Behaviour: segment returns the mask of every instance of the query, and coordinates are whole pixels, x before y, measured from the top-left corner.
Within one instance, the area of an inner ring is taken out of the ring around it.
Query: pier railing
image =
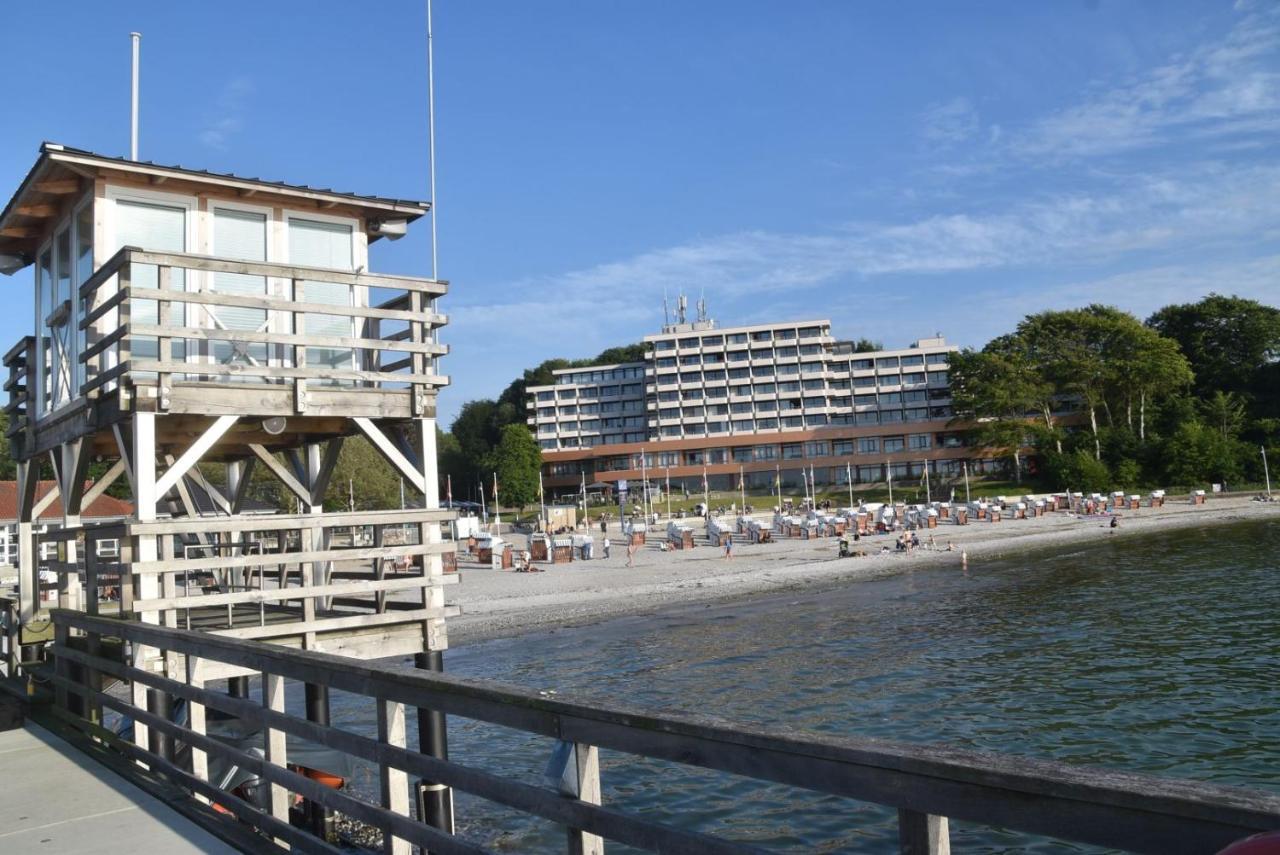
[[[480,845],[417,821],[410,813],[410,777],[441,784],[566,827],[569,852],[602,852],[605,839],[648,850],[672,853],[740,853],[764,851],[755,846],[673,826],[603,804],[598,751],[605,749],[885,805],[898,810],[902,852],[949,852],[948,818],[1136,852],[1209,854],[1250,833],[1280,828],[1280,795],[1009,756],[730,724],[717,719],[577,703],[483,681],[420,671],[389,670],[361,661],[248,641],[55,610],[55,685],[67,719],[201,798],[216,804],[262,833],[303,852],[335,852],[331,845],[288,823],[288,808],[294,794],[382,830],[385,852],[406,853],[415,845],[433,853],[484,852]],[[412,751],[406,738],[409,709],[430,710],[558,740],[575,784],[568,793],[484,771],[461,759],[445,760]],[[287,681],[321,685],[366,699],[376,713],[377,737],[310,721],[285,711],[284,700]],[[327,788],[288,766],[286,735],[326,747],[377,767],[378,792],[371,797]],[[270,789],[265,808],[219,789],[208,780],[209,757],[216,755],[263,779]],[[199,677],[203,662],[214,662],[260,674],[262,701],[236,698],[210,688]],[[261,754],[232,747],[206,734],[206,710],[217,710],[262,730]],[[132,667],[117,655],[121,646],[158,648],[170,663],[167,675]],[[134,719],[134,740],[114,738],[98,725],[103,707]],[[133,683],[132,701],[100,688],[108,677]],[[185,700],[188,714],[174,720],[154,711],[172,708],[165,700]],[[189,748],[185,762],[175,760],[177,744]]]

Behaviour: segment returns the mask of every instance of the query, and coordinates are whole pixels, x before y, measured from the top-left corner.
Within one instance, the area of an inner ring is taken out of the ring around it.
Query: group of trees
[[[980,350],[967,350],[955,355],[950,368],[956,422],[965,424],[973,443],[1005,457],[1014,480],[1021,480],[1030,463],[1051,487],[1096,490],[1145,484],[1188,485],[1262,480],[1261,446],[1276,446],[1280,432],[1280,309],[1242,298],[1212,294],[1198,302],[1164,307],[1145,322],[1113,307],[1099,305],[1028,315],[1013,332],[996,338]]]
[[[496,472],[499,485],[499,497],[503,505],[523,507],[537,501],[540,449],[527,425],[527,391],[529,387],[554,384],[554,370],[643,360],[644,347],[641,343],[607,349],[593,358],[576,360],[549,359],[525,371],[504,389],[497,399],[476,399],[464,404],[449,431],[438,436],[440,475],[450,477],[457,500],[477,495],[482,488],[491,499],[492,479]]]

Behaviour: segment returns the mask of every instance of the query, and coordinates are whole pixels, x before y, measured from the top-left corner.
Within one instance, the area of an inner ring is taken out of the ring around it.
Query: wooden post
[[[264,708],[277,712],[285,712],[285,696],[284,677],[262,673],[262,702]],[[286,747],[286,734],[282,731],[268,726],[263,729],[263,746],[266,760],[275,766],[285,767],[287,762]],[[273,783],[270,785],[269,808],[272,816],[287,823],[289,810],[289,791],[283,786]],[[285,846],[286,842],[278,839],[280,845]]]
[[[404,816],[409,816],[408,777],[406,773],[385,763],[379,763],[382,806]],[[406,747],[406,725],[404,704],[395,702],[378,700],[378,740],[384,744],[398,748]],[[393,836],[388,829],[383,832],[383,852],[387,855],[410,855],[411,847],[408,841]]]
[[[156,518],[156,475],[155,414],[136,411],[133,418],[131,459],[134,472],[135,502],[135,519],[139,522],[153,522]],[[130,565],[122,565],[122,590],[127,585],[134,588],[136,598],[144,600],[157,598],[159,594],[159,578],[153,574],[134,577]],[[155,534],[134,535],[135,546],[130,559],[136,562],[155,562],[158,556]],[[132,657],[135,668],[148,669],[148,660],[156,658],[158,650],[134,643]],[[138,708],[147,708],[147,688],[135,680],[131,686],[132,702]],[[149,728],[144,724],[134,721],[134,744],[145,749],[149,747]],[[160,613],[154,611],[141,615],[141,621],[148,623],[159,623]],[[125,572],[130,576],[128,580],[123,579]]]
[[[949,832],[948,818],[923,813],[908,809],[898,809],[900,850],[903,855],[950,855]]]
[[[597,746],[578,743],[574,745],[573,760],[576,765],[576,778],[578,785],[577,798],[582,801],[597,805],[601,804],[601,795],[599,771],[599,755]],[[568,831],[568,855],[603,855],[604,849],[603,838],[571,827]]]
[[[206,734],[206,709],[204,704],[188,701],[189,725],[192,732],[202,736]],[[208,757],[205,751],[192,747],[190,751],[190,772],[199,780],[208,781]],[[203,689],[206,683],[200,673],[200,660],[188,654],[185,658],[187,684],[195,688]],[[208,802],[205,798],[196,793],[196,798]]]

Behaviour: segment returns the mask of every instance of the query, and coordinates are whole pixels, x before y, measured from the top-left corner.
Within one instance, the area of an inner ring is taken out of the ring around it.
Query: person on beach
[[[1110,524],[1110,529],[1114,530],[1119,527],[1119,520],[1118,516],[1112,516]]]
[[[931,551],[936,551],[937,548],[934,536],[930,533],[928,540],[928,544],[927,548]]]
[[[610,539],[606,536],[603,540],[602,545],[604,558],[609,559],[610,557],[611,543]]]
[[[627,567],[634,567],[634,556],[639,549],[639,545],[632,543],[627,545]]]
[[[724,555],[725,559],[732,560],[733,554],[732,555],[733,547],[733,539],[731,535],[725,539]]]
[[[950,540],[947,541],[946,551],[951,552],[955,550],[954,543]]]

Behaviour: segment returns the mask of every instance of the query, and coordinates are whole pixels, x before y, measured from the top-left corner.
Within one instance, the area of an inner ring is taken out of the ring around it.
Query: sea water
[[[1280,672],[1280,522],[1214,525],[1122,539],[1099,534],[1099,543],[943,569],[918,570],[828,590],[721,605],[684,606],[607,622],[468,645],[447,653],[448,671],[581,700],[717,716],[765,727],[776,724],[830,734],[935,743],[1280,791]],[[602,751],[604,802],[646,817],[787,852],[896,852],[896,814],[883,807]],[[452,759],[538,784],[553,744],[546,739],[451,717],[449,735]],[[459,793],[456,806],[459,832],[496,849],[517,852],[564,851],[564,829]],[[1072,852],[1093,850],[953,821],[952,845],[964,852]],[[369,705],[335,697],[334,721],[362,731],[374,727]]]

